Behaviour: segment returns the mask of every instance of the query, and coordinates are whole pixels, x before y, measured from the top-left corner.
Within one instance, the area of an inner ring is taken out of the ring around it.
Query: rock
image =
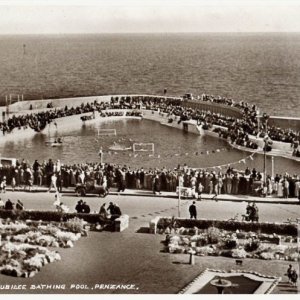
[[[190,244],[190,240],[186,237],[183,237],[182,240],[183,245],[189,245]]]
[[[52,247],[59,247],[59,245],[57,241],[53,241],[51,244]]]
[[[181,240],[179,236],[171,236],[170,239],[170,243],[175,244],[179,244],[180,240]]]
[[[73,248],[74,246],[73,242],[69,240],[68,240],[66,244],[66,248]]]
[[[35,276],[37,272],[35,271],[31,271],[28,276],[30,278],[34,277]]]
[[[233,249],[231,252],[232,257],[235,258],[246,258],[247,254],[247,252],[243,249]]]

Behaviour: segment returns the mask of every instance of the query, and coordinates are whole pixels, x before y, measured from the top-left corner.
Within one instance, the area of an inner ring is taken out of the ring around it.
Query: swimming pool
[[[8,141],[0,145],[0,151],[2,156],[28,160],[32,163],[36,158],[40,161],[51,159],[59,159],[64,163],[98,162],[99,158],[98,153],[101,146],[104,154],[104,161],[117,164],[130,166],[134,168],[139,167],[149,168],[162,167],[173,168],[186,163],[190,167],[202,168],[223,165],[227,165],[221,169],[226,170],[228,164],[237,169],[244,170],[246,166],[263,170],[263,155],[254,154],[253,160],[248,159],[244,162],[232,164],[248,157],[250,153],[231,148],[227,142],[211,136],[202,136],[185,132],[176,128],[162,125],[158,122],[144,119],[106,119],[98,122],[82,124],[61,128],[51,133],[46,130],[42,133],[38,133],[21,139]],[[275,157],[275,173],[282,173],[289,172],[290,174],[299,173],[300,163],[279,157]],[[126,148],[132,147],[133,143],[154,143],[154,153],[149,151],[139,152],[133,152],[132,150],[118,151],[110,150],[116,144]],[[63,138],[63,147],[52,147],[48,142],[58,136]],[[98,135],[98,128],[105,129],[116,129],[116,135]],[[267,172],[271,173],[271,158],[267,157]],[[216,171],[222,170],[217,167]]]

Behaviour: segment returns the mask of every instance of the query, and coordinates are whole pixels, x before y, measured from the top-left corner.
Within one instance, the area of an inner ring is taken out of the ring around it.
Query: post
[[[98,154],[99,154],[101,166],[103,163],[103,154],[102,147],[101,147]]]
[[[180,209],[181,193],[181,188],[183,184],[183,180],[184,182],[182,175],[180,174],[178,178],[178,219],[180,216]]]
[[[191,265],[195,265],[195,253],[197,253],[193,250],[190,250],[189,253],[190,254],[189,263]]]
[[[178,218],[180,218],[180,207],[181,193],[180,183],[179,182],[178,191]]]
[[[264,142],[264,183],[266,183],[266,142]]]
[[[274,177],[274,156],[272,156],[271,159],[271,175],[273,179]]]
[[[257,129],[259,134],[260,128],[260,114],[259,116],[260,113],[258,109],[257,114],[257,126],[258,128]]]

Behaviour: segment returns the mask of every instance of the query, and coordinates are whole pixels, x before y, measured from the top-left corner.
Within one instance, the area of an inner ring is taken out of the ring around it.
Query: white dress
[[[283,197],[283,186],[282,181],[279,181],[278,185],[277,196],[279,197]]]

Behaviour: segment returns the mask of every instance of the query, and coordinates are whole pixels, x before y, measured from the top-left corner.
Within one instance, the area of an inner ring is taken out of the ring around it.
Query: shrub
[[[235,258],[245,258],[247,256],[247,252],[243,249],[233,249],[231,253],[232,257]]]
[[[270,252],[264,252],[260,254],[260,257],[261,259],[270,260],[274,259],[274,253]]]
[[[8,210],[0,209],[0,218],[7,219],[9,218],[13,220],[25,220],[40,221],[40,220],[48,222],[52,221],[53,222],[69,221],[70,219],[79,218],[89,223],[95,224],[101,222],[99,219],[99,215],[97,214],[72,213],[62,213],[54,211],[30,211],[22,210],[24,211]]]
[[[256,239],[255,240],[251,240],[246,243],[244,247],[245,251],[250,252],[252,252],[258,249],[261,243],[260,240]]]
[[[217,244],[219,242],[220,238],[220,231],[219,229],[214,227],[210,227],[209,229],[208,227],[207,234],[208,238],[208,242],[212,244]]]
[[[236,239],[229,239],[225,241],[225,247],[228,249],[234,249],[236,248],[238,244]]]
[[[255,232],[259,232],[269,234],[275,233],[281,235],[297,236],[298,233],[296,224],[285,224],[271,223],[249,222],[234,222],[214,220],[202,220],[180,219],[175,219],[178,227],[192,228],[196,227],[200,229],[207,229],[210,227],[215,227],[217,228],[235,232],[236,230],[250,232],[250,231]],[[164,223],[167,219],[170,224],[170,218],[161,218],[158,223],[158,228],[166,228]]]

